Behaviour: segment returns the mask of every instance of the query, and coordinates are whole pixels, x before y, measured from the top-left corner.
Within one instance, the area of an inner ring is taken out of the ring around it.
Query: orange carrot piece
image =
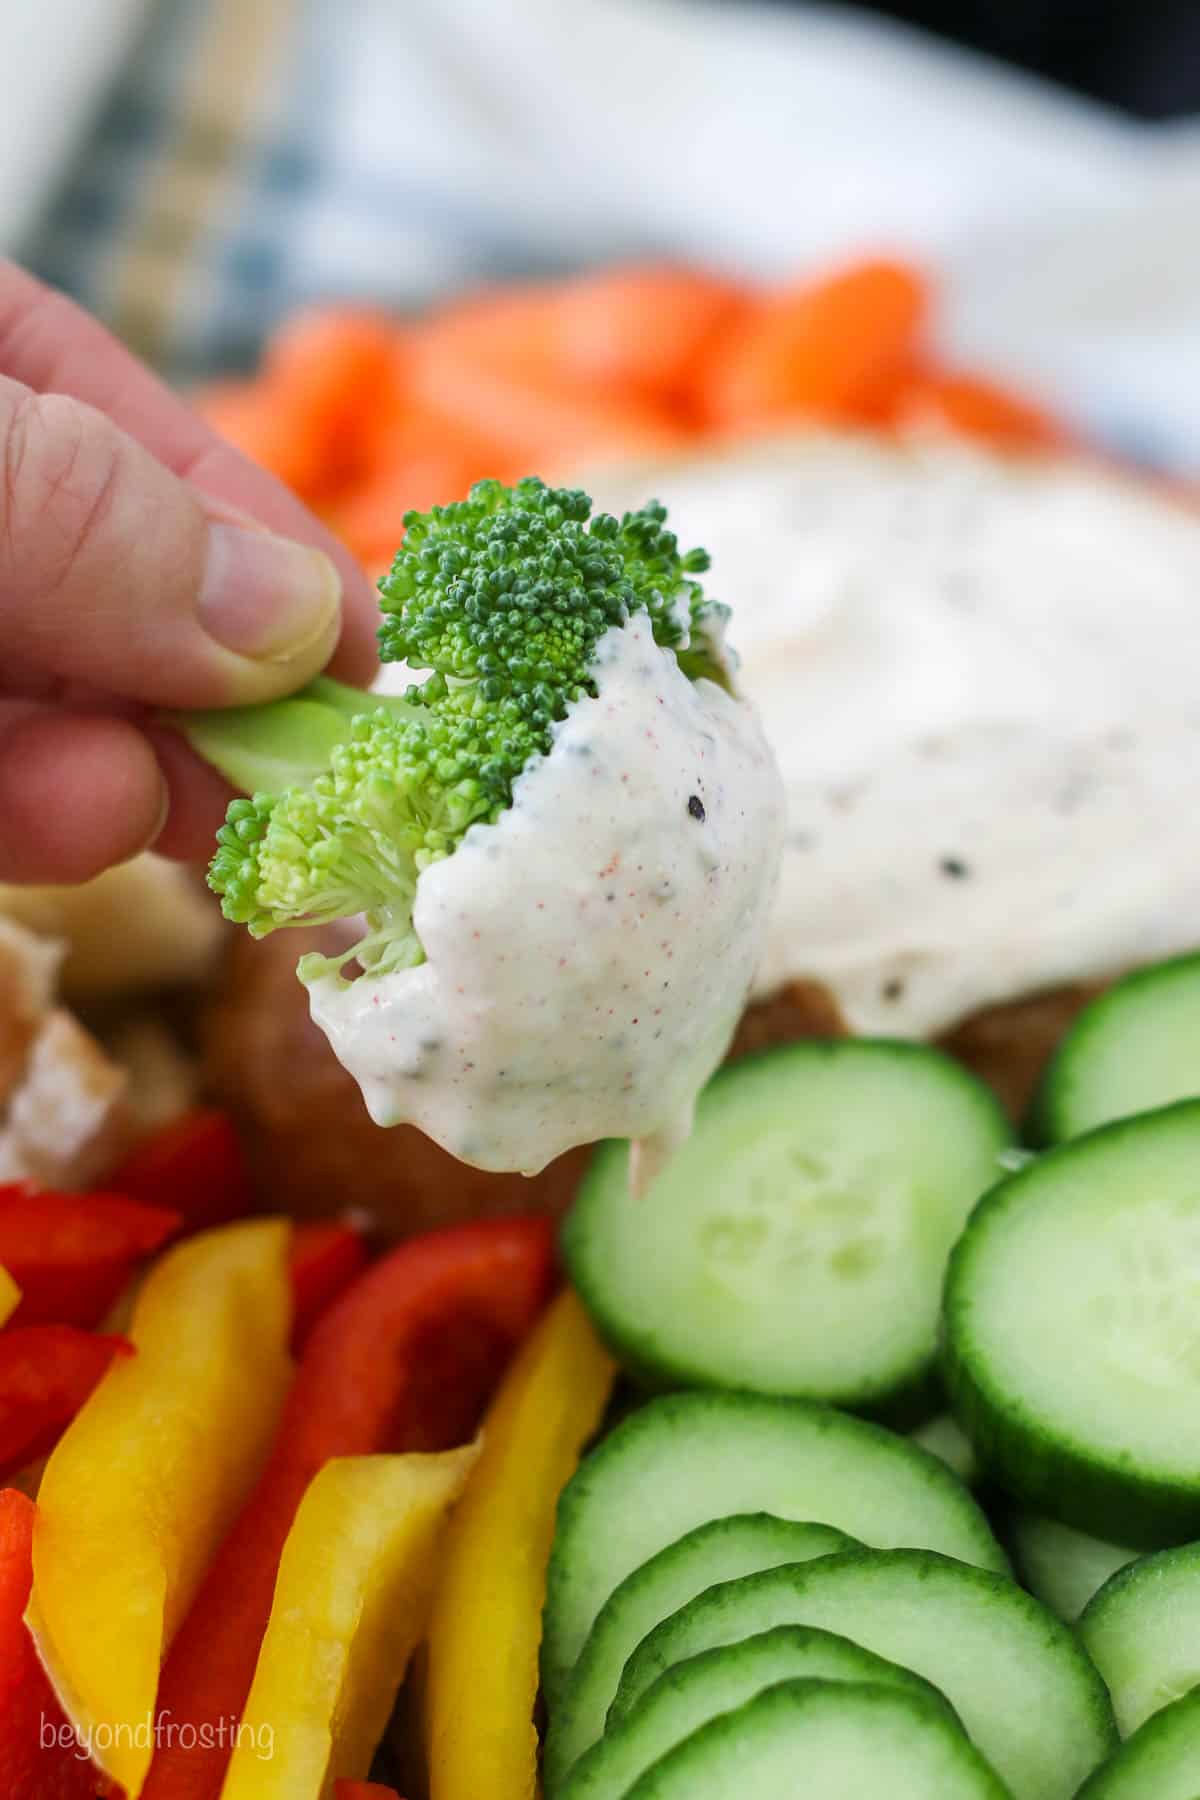
[[[334,493],[363,479],[376,458],[375,439],[379,421],[391,416],[404,399],[407,341],[403,327],[382,314],[339,308],[312,308],[291,318],[273,338],[265,361],[263,379],[284,406],[289,425],[301,441],[319,443],[325,453],[321,492]]]
[[[290,416],[301,438],[313,437],[325,444],[329,488],[360,481],[373,463],[378,422],[390,418],[402,403],[406,384],[407,334],[399,323],[377,313],[326,308],[309,310],[288,321],[273,339],[265,362],[265,379],[279,392],[288,395]]]
[[[747,309],[747,292],[730,280],[670,265],[644,265],[593,270],[561,282],[482,291],[442,309],[426,322],[421,334],[426,353],[436,360],[452,360],[459,369],[480,368],[613,401],[658,402],[673,408],[684,399],[693,371],[719,334]]]
[[[403,335],[402,326],[387,314],[367,309],[335,306],[311,306],[289,317],[273,334],[264,363],[265,374],[286,386],[301,388],[312,405],[322,403],[334,412],[373,394],[379,381],[389,378],[397,346]]]
[[[750,304],[746,290],[731,280],[671,265],[618,266],[587,273],[559,286],[551,327],[557,358],[567,379],[608,392],[623,391],[633,397],[674,404],[684,402],[691,379],[720,334],[746,315]]]
[[[553,474],[591,462],[670,453],[688,439],[683,427],[663,409],[644,401],[574,392],[555,377],[479,362],[462,361],[445,341],[435,338],[415,345],[411,370],[414,397],[421,408],[450,427],[490,442],[519,465],[522,473]]]
[[[1071,441],[1067,429],[1034,402],[985,377],[963,372],[925,371],[905,382],[896,398],[892,417],[897,430],[916,436],[949,432],[974,437],[1013,450],[1060,449]]]
[[[403,380],[404,336],[402,329],[381,314],[338,308],[313,308],[290,319],[271,340],[260,375],[252,382],[220,385],[200,397],[200,409],[216,428],[308,500],[318,501],[361,478],[372,453],[371,428],[378,411],[392,405]]]
[[[783,290],[770,297],[720,339],[698,386],[702,414],[716,426],[769,426],[800,417],[853,421],[880,411],[880,392],[904,370],[927,308],[927,290],[919,273],[893,261],[871,260],[839,271],[818,282]]]
[[[262,377],[243,382],[233,381],[212,385],[196,397],[197,408],[210,425],[245,455],[276,476],[305,500],[319,494],[328,482],[328,447],[320,438],[300,436],[295,429],[286,394],[279,394]]]
[[[330,525],[369,569],[389,565],[403,535],[403,517],[408,509],[427,510],[430,506],[465,497],[472,483],[490,475],[510,481],[527,471],[514,463],[510,453],[462,427],[415,407],[379,424],[372,467],[362,482],[328,511]]]
[[[586,385],[564,359],[563,285],[538,284],[479,294],[443,309],[413,334],[408,365],[408,407],[419,416],[418,435],[470,442],[473,454],[487,446],[490,464],[472,475],[541,473],[549,475],[593,460],[599,462],[627,455],[654,455],[676,449],[686,434],[666,406],[608,384]]]
[[[554,336],[558,289],[548,282],[479,289],[432,312],[418,328],[417,339],[423,353],[462,367],[480,365],[544,377],[558,373]]]

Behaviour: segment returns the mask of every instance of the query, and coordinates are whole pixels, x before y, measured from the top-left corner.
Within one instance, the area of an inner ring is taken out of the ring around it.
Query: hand
[[[228,791],[175,734],[153,722],[156,708],[226,706],[273,698],[297,688],[327,665],[350,682],[370,679],[376,610],[366,579],[345,550],[278,482],[235,452],[88,316],[20,270],[0,262],[0,880],[74,883],[153,844],[171,856],[203,857],[223,814]]]

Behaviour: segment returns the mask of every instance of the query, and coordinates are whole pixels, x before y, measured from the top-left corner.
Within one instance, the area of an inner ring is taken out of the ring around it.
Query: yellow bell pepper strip
[[[281,1557],[270,1618],[222,1790],[222,1800],[322,1800],[339,1779],[365,1779],[390,1715],[409,1660],[426,1629],[438,1544],[448,1510],[462,1490],[478,1448],[470,1447],[437,1454],[381,1455],[332,1460],[314,1477],[298,1509]]]
[[[333,1458],[390,1452],[442,1451],[473,1436],[485,1398],[493,1393],[516,1345],[525,1339],[549,1297],[553,1273],[553,1228],[548,1218],[509,1216],[446,1228],[407,1240],[367,1269],[318,1321],[304,1349],[267,1467],[209,1570],[164,1664],[159,1685],[158,1710],[173,1732],[161,1733],[144,1791],[145,1800],[219,1800],[230,1745],[203,1732],[208,1721],[242,1716],[269,1617],[280,1558],[298,1507],[317,1472]]]
[[[561,1293],[516,1358],[484,1422],[482,1450],[444,1540],[430,1623],[424,1702],[424,1741],[432,1800],[531,1800],[536,1791],[538,1742],[533,1716],[539,1683],[538,1664],[546,1573],[559,1494],[604,1414],[615,1373],[575,1294]]]
[[[53,1450],[40,1485],[33,1548],[33,1587],[27,1619],[64,1709],[106,1773],[137,1800],[151,1758],[155,1699],[162,1657],[220,1540],[258,1474],[270,1446],[291,1374],[287,1345],[290,1327],[289,1226],[268,1219],[214,1230],[185,1241],[154,1265],[138,1295],[129,1334],[138,1354],[115,1361]]]
[[[18,1286],[6,1269],[0,1266],[0,1328],[15,1311],[20,1302],[21,1292]]]

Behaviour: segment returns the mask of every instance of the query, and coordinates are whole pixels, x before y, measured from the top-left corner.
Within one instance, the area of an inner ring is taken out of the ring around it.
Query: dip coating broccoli
[[[381,587],[381,657],[429,674],[399,698],[382,700],[322,679],[288,701],[177,720],[200,753],[253,795],[231,803],[208,877],[226,916],[261,936],[281,927],[319,924],[366,914],[366,933],[339,957],[305,956],[298,972],[306,981],[353,960],[371,974],[411,967],[425,960],[411,920],[417,879],[424,868],[453,852],[472,823],[494,821],[511,805],[514,782],[528,764],[552,748],[553,729],[572,701],[596,692],[592,665],[602,635],[640,612],[648,615],[654,638],[689,677],[729,685],[722,636],[727,609],[707,599],[695,577],[709,566],[705,551],[680,552],[657,501],[621,518],[592,513],[589,496],[530,477],[509,488],[495,481],[479,482],[464,501],[405,516],[405,539]]]

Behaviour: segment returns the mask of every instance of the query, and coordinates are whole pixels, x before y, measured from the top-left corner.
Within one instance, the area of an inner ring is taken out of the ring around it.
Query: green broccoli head
[[[545,749],[544,734],[570,701],[590,691],[590,669],[600,636],[638,610],[648,613],[657,642],[677,652],[691,646],[711,659],[707,674],[724,680],[717,647],[726,609],[708,601],[694,575],[708,570],[709,558],[702,549],[681,555],[661,504],[653,501],[620,521],[608,514],[591,515],[591,499],[580,490],[552,489],[534,477],[508,488],[496,481],[480,482],[465,501],[405,516],[405,540],[380,588],[384,618],[379,634],[382,658],[476,685],[479,696],[494,705],[511,700]]]
[[[322,680],[291,701],[193,721],[188,733],[204,755],[240,783],[264,766],[276,781],[293,755],[299,779],[231,804],[208,878],[227,915],[260,936],[281,927],[321,923],[366,914],[367,933],[338,959],[303,958],[300,973],[306,979],[355,958],[366,971],[383,972],[420,963],[424,954],[411,925],[416,883],[423,868],[452,853],[472,823],[495,820],[511,804],[513,783],[530,761],[551,749],[553,727],[574,700],[596,692],[593,667],[600,638],[638,612],[647,614],[656,640],[692,679],[729,680],[720,642],[727,609],[707,600],[695,577],[709,566],[703,550],[681,554],[657,501],[619,520],[592,510],[588,495],[527,478],[510,489],[495,481],[479,482],[467,500],[404,517],[405,539],[381,587],[381,657],[430,674],[401,698],[380,703]],[[236,739],[239,755],[222,758],[222,746]],[[312,774],[313,740],[324,768]]]

